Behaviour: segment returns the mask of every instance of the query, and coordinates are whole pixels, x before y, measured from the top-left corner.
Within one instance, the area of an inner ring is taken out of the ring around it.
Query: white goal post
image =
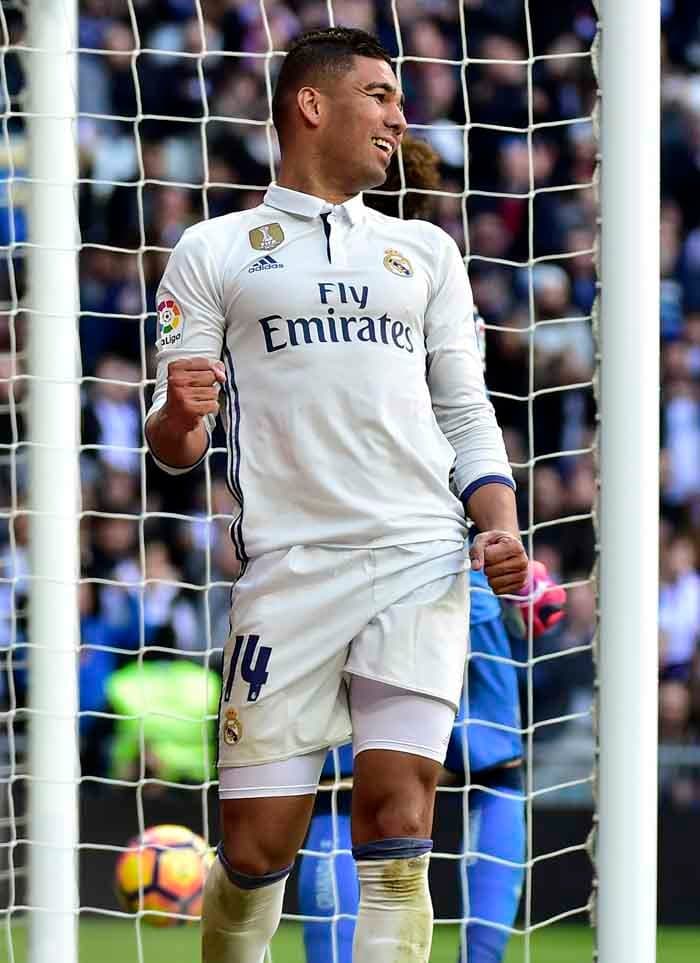
[[[78,249],[80,241],[77,200],[77,0],[31,0],[27,17],[28,171],[30,179],[27,316],[29,331],[28,345],[31,586],[30,598],[29,793],[29,903],[42,910],[30,913],[29,954],[32,963],[77,960],[78,899],[78,676],[79,624],[78,615],[80,474],[79,469],[80,425],[78,315]]]
[[[597,911],[599,960],[603,963],[626,959],[649,963],[656,959],[658,603],[659,411],[660,4],[655,0],[604,0],[601,4],[601,153],[600,496],[599,542],[600,546],[599,715],[599,773],[597,863],[598,889]]]
[[[659,327],[659,103],[660,13],[658,0],[600,0],[601,154],[600,306],[599,315],[600,493],[598,505],[599,568],[597,837],[595,844],[597,955],[598,963],[653,963],[656,956],[657,683],[658,663],[657,614]],[[31,145],[28,175],[31,195],[27,293],[24,306],[30,332],[26,379],[30,389],[30,504],[32,555],[30,640],[31,676],[29,764],[31,795],[28,826],[30,897],[30,963],[76,963],[78,903],[78,797],[77,688],[79,548],[78,288],[77,51],[77,0],[26,0],[29,27],[25,61],[30,97],[26,109]],[[398,21],[397,0],[390,5]]]

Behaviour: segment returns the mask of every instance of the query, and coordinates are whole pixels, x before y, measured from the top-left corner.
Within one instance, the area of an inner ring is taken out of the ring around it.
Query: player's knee
[[[423,761],[416,757],[416,765],[412,767],[403,766],[401,772],[389,774],[393,777],[384,779],[376,768],[369,774],[364,771],[362,780],[356,780],[357,799],[353,801],[353,838],[362,842],[377,839],[400,837],[426,837],[431,835],[435,788],[439,767],[433,764],[421,765]]]
[[[399,837],[422,837],[429,836],[431,831],[434,791],[432,786],[424,785],[418,780],[411,780],[406,784],[393,787],[376,796],[368,814],[374,827],[374,839],[381,839]]]
[[[226,805],[233,800],[224,800],[221,807],[221,830],[223,851],[228,863],[237,873],[250,878],[266,877],[279,871],[293,863],[298,848],[292,832],[273,832],[273,826],[261,820],[256,823],[248,818],[248,813],[235,805]]]
[[[259,848],[252,847],[242,852],[234,846],[227,845],[224,839],[224,852],[231,867],[242,876],[262,879],[281,867],[276,864],[280,861],[273,858],[270,854]]]
[[[398,795],[392,795],[383,799],[374,812],[374,821],[377,831],[376,838],[410,837],[423,836],[426,832],[426,807],[422,800],[413,796],[409,799],[405,799]]]
[[[251,833],[246,836],[236,830],[228,830],[224,827],[222,838],[223,851],[230,866],[239,874],[253,878],[265,877],[287,866],[293,861],[295,854],[284,844],[277,844],[268,837],[261,837]]]

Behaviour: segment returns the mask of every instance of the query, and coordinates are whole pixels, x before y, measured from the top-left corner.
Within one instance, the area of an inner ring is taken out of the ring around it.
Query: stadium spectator
[[[97,445],[97,456],[99,461],[106,466],[126,472],[136,472],[139,466],[139,456],[138,451],[141,446],[140,421],[137,387],[139,380],[139,371],[135,365],[117,356],[103,355],[97,365],[96,376],[84,423],[83,442]]]
[[[697,570],[697,555],[694,543],[687,535],[677,534],[661,546],[659,617],[661,636],[660,669],[662,688],[666,683],[679,682],[685,684],[689,681],[692,665],[700,639],[700,575]]]
[[[474,294],[488,325],[489,383],[518,477],[521,522],[527,524],[530,496],[534,499],[537,550],[564,581],[591,570],[593,559],[592,523],[557,524],[557,518],[590,512],[593,484],[590,465],[554,455],[563,450],[588,448],[596,418],[592,390],[560,391],[561,386],[591,379],[592,339],[589,319],[595,295],[596,198],[592,189],[597,149],[590,117],[597,85],[588,56],[596,23],[589,0],[529,0],[531,46],[521,0],[469,0],[466,9],[469,182],[463,182],[465,102],[459,66],[406,60],[402,73],[414,124],[440,124],[440,130],[414,132],[431,139],[443,158],[441,177],[445,192],[434,208],[437,221],[468,253]],[[193,220],[255,205],[278,155],[264,125],[269,113],[266,70],[274,80],[281,60],[262,56],[270,46],[257,0],[208,1],[201,27],[193,0],[173,0],[125,5],[115,0],[81,0],[79,65],[81,196],[81,336],[84,376],[104,379],[83,384],[84,444],[118,445],[107,452],[90,449],[83,455],[84,508],[121,515],[203,512],[203,471],[188,491],[148,464],[146,501],[142,501],[139,417],[140,389],[107,382],[138,383],[153,376],[154,287],[169,249]],[[675,540],[700,543],[700,88],[697,77],[698,19],[692,3],[663,4],[662,141],[662,516]],[[224,550],[226,520],[216,518],[211,541],[188,543],[176,525],[160,525],[156,537],[168,547],[160,569],[201,586],[206,570],[219,585],[209,591],[211,644],[220,645],[225,627],[225,582],[232,576]],[[462,61],[458,3],[401,3],[400,18],[405,56]],[[100,516],[83,520],[86,572],[110,579],[124,564],[141,578],[138,522]],[[16,509],[27,493],[22,448],[9,448],[22,438],[21,379],[13,382],[13,407],[6,363],[0,373],[0,495],[5,510]],[[10,47],[4,54],[10,142],[0,178],[5,193],[10,162],[21,177],[26,151],[24,136],[23,14],[16,8],[5,12]],[[298,31],[327,23],[326,0],[276,0],[265,5],[274,49],[281,51]],[[23,295],[22,251],[4,257],[0,278],[0,348],[24,350],[25,321],[11,310],[13,297]],[[700,633],[700,612],[689,607],[683,621],[668,599],[680,590],[666,568],[677,548],[664,550],[661,596],[664,642],[662,674],[682,627],[685,658]],[[339,21],[373,30],[397,53],[390,7],[375,0],[334,0]],[[2,532],[3,577],[0,595],[3,646],[8,644],[12,597],[21,595],[25,545]],[[16,183],[13,210],[3,201],[5,241],[24,238],[24,200]],[[528,139],[527,60],[534,55],[532,82],[534,122],[567,122]],[[188,597],[183,604],[199,628],[178,636],[198,648],[206,637],[200,604]],[[537,386],[548,390],[528,405],[530,345],[534,343]],[[697,733],[700,697],[691,695],[686,733]],[[211,497],[224,482],[219,459],[212,460]],[[697,558],[687,562],[684,586],[698,578]],[[531,331],[531,284],[536,321],[548,324]],[[97,601],[100,617],[111,593],[106,590]],[[14,482],[8,465],[13,452],[18,470]],[[531,179],[537,191],[529,221]],[[141,45],[154,53],[137,52],[134,25]],[[564,316],[584,320],[549,324]],[[537,457],[531,480],[528,462]]]
[[[592,739],[590,717],[594,675],[591,652],[596,622],[596,603],[593,589],[588,580],[588,572],[583,573],[567,591],[566,619],[554,630],[535,640],[533,651],[536,662],[532,670],[533,723],[535,727],[533,737],[536,744],[544,744],[547,750],[558,755],[567,754],[569,740],[584,731],[587,752],[592,752]],[[557,552],[546,547],[535,551],[555,578],[560,559]],[[530,690],[529,670],[520,670],[521,713],[526,717]],[[513,656],[524,666],[529,658],[527,642],[513,642]],[[555,721],[576,713],[580,718],[563,723]]]

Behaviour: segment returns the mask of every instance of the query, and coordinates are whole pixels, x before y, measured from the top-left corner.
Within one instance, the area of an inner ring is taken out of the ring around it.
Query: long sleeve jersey
[[[187,230],[171,255],[158,292],[158,376],[150,415],[167,401],[167,365],[174,359],[201,356],[225,362],[224,420],[228,445],[228,483],[239,509],[231,533],[240,561],[299,544],[375,547],[433,540],[464,541],[466,530],[463,502],[485,481],[513,485],[502,436],[486,393],[474,326],[471,290],[457,246],[440,228],[423,221],[402,221],[365,208],[360,195],[338,205],[272,184],[259,207],[203,222]]]

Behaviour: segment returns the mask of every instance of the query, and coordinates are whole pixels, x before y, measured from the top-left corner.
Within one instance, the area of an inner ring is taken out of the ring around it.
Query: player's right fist
[[[166,409],[169,422],[178,425],[184,433],[194,430],[206,415],[218,413],[218,397],[221,385],[225,382],[225,368],[221,361],[213,361],[203,357],[173,360],[168,364]]]

